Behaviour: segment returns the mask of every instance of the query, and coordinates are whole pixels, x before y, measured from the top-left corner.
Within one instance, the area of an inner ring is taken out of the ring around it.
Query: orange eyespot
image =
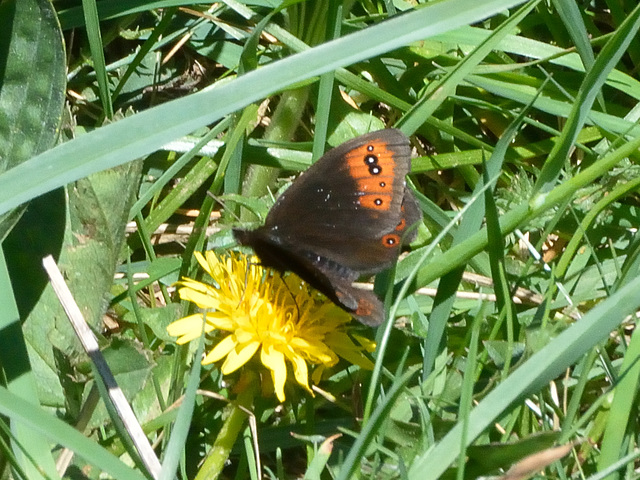
[[[385,211],[389,209],[389,206],[392,200],[392,195],[381,195],[371,193],[373,194],[369,194],[363,195],[359,198],[358,202],[361,207],[374,210],[380,210]]]
[[[375,309],[374,305],[365,298],[359,300],[357,309],[354,313],[358,316],[362,316],[366,317],[372,315]]]
[[[397,247],[400,243],[400,237],[396,234],[391,233],[383,236],[381,241],[382,241],[383,246],[390,248]]]

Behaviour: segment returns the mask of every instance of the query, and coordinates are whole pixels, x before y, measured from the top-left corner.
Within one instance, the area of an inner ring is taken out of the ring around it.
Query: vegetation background
[[[638,478],[639,434],[637,402],[640,342],[634,323],[640,302],[638,193],[640,6],[632,0],[550,0],[334,1],[227,0],[217,3],[170,0],[77,1],[3,0],[0,4],[0,358],[4,376],[0,395],[2,478],[212,478],[201,469],[205,456],[220,453],[219,478],[529,478]],[[182,275],[194,275],[193,250],[233,248],[230,225],[248,224],[269,210],[272,195],[327,148],[360,133],[394,125],[410,135],[415,152],[411,176],[425,219],[411,253],[376,284],[391,293],[393,321],[377,332],[374,373],[343,370],[321,386],[338,400],[298,392],[279,405],[273,396],[257,400],[252,418],[243,414],[237,443],[221,453],[214,449],[237,408],[215,365],[200,370],[193,347],[177,346],[164,327],[189,311],[171,296],[171,285]],[[163,467],[156,471],[138,457],[106,394],[48,282],[41,260],[53,254]],[[241,221],[230,213],[242,204]]]

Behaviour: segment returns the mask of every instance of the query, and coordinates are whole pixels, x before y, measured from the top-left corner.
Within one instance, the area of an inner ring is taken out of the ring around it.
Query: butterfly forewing
[[[276,236],[283,242],[305,249],[364,273],[382,270],[376,266],[382,262],[386,267],[398,254],[381,245],[381,236],[393,231],[401,220],[401,210],[405,188],[405,177],[410,167],[410,147],[407,137],[399,130],[383,130],[356,138],[330,151],[311,167],[283,193],[267,216],[264,228],[267,235]]]

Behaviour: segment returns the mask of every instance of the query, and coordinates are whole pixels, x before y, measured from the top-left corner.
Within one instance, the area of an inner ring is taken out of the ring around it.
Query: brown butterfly
[[[374,293],[352,286],[358,277],[379,272],[391,266],[397,259],[402,246],[415,238],[414,228],[405,236],[407,229],[423,218],[415,197],[405,186],[405,177],[410,171],[410,144],[408,138],[398,129],[386,129],[357,137],[329,151],[296,180],[278,199],[268,214],[264,225],[254,230],[233,229],[233,233],[239,244],[252,247],[264,266],[292,272],[324,294],[336,304],[366,325],[376,326],[384,322],[384,306]]]

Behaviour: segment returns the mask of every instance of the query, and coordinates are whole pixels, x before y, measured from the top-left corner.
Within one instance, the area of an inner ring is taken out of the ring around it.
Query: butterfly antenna
[[[286,286],[287,290],[291,296],[296,307],[297,317],[298,320],[300,320],[301,316],[300,310],[298,305],[297,300],[290,287],[286,281],[284,277],[282,272],[278,271],[278,273],[281,279],[285,286]]]

